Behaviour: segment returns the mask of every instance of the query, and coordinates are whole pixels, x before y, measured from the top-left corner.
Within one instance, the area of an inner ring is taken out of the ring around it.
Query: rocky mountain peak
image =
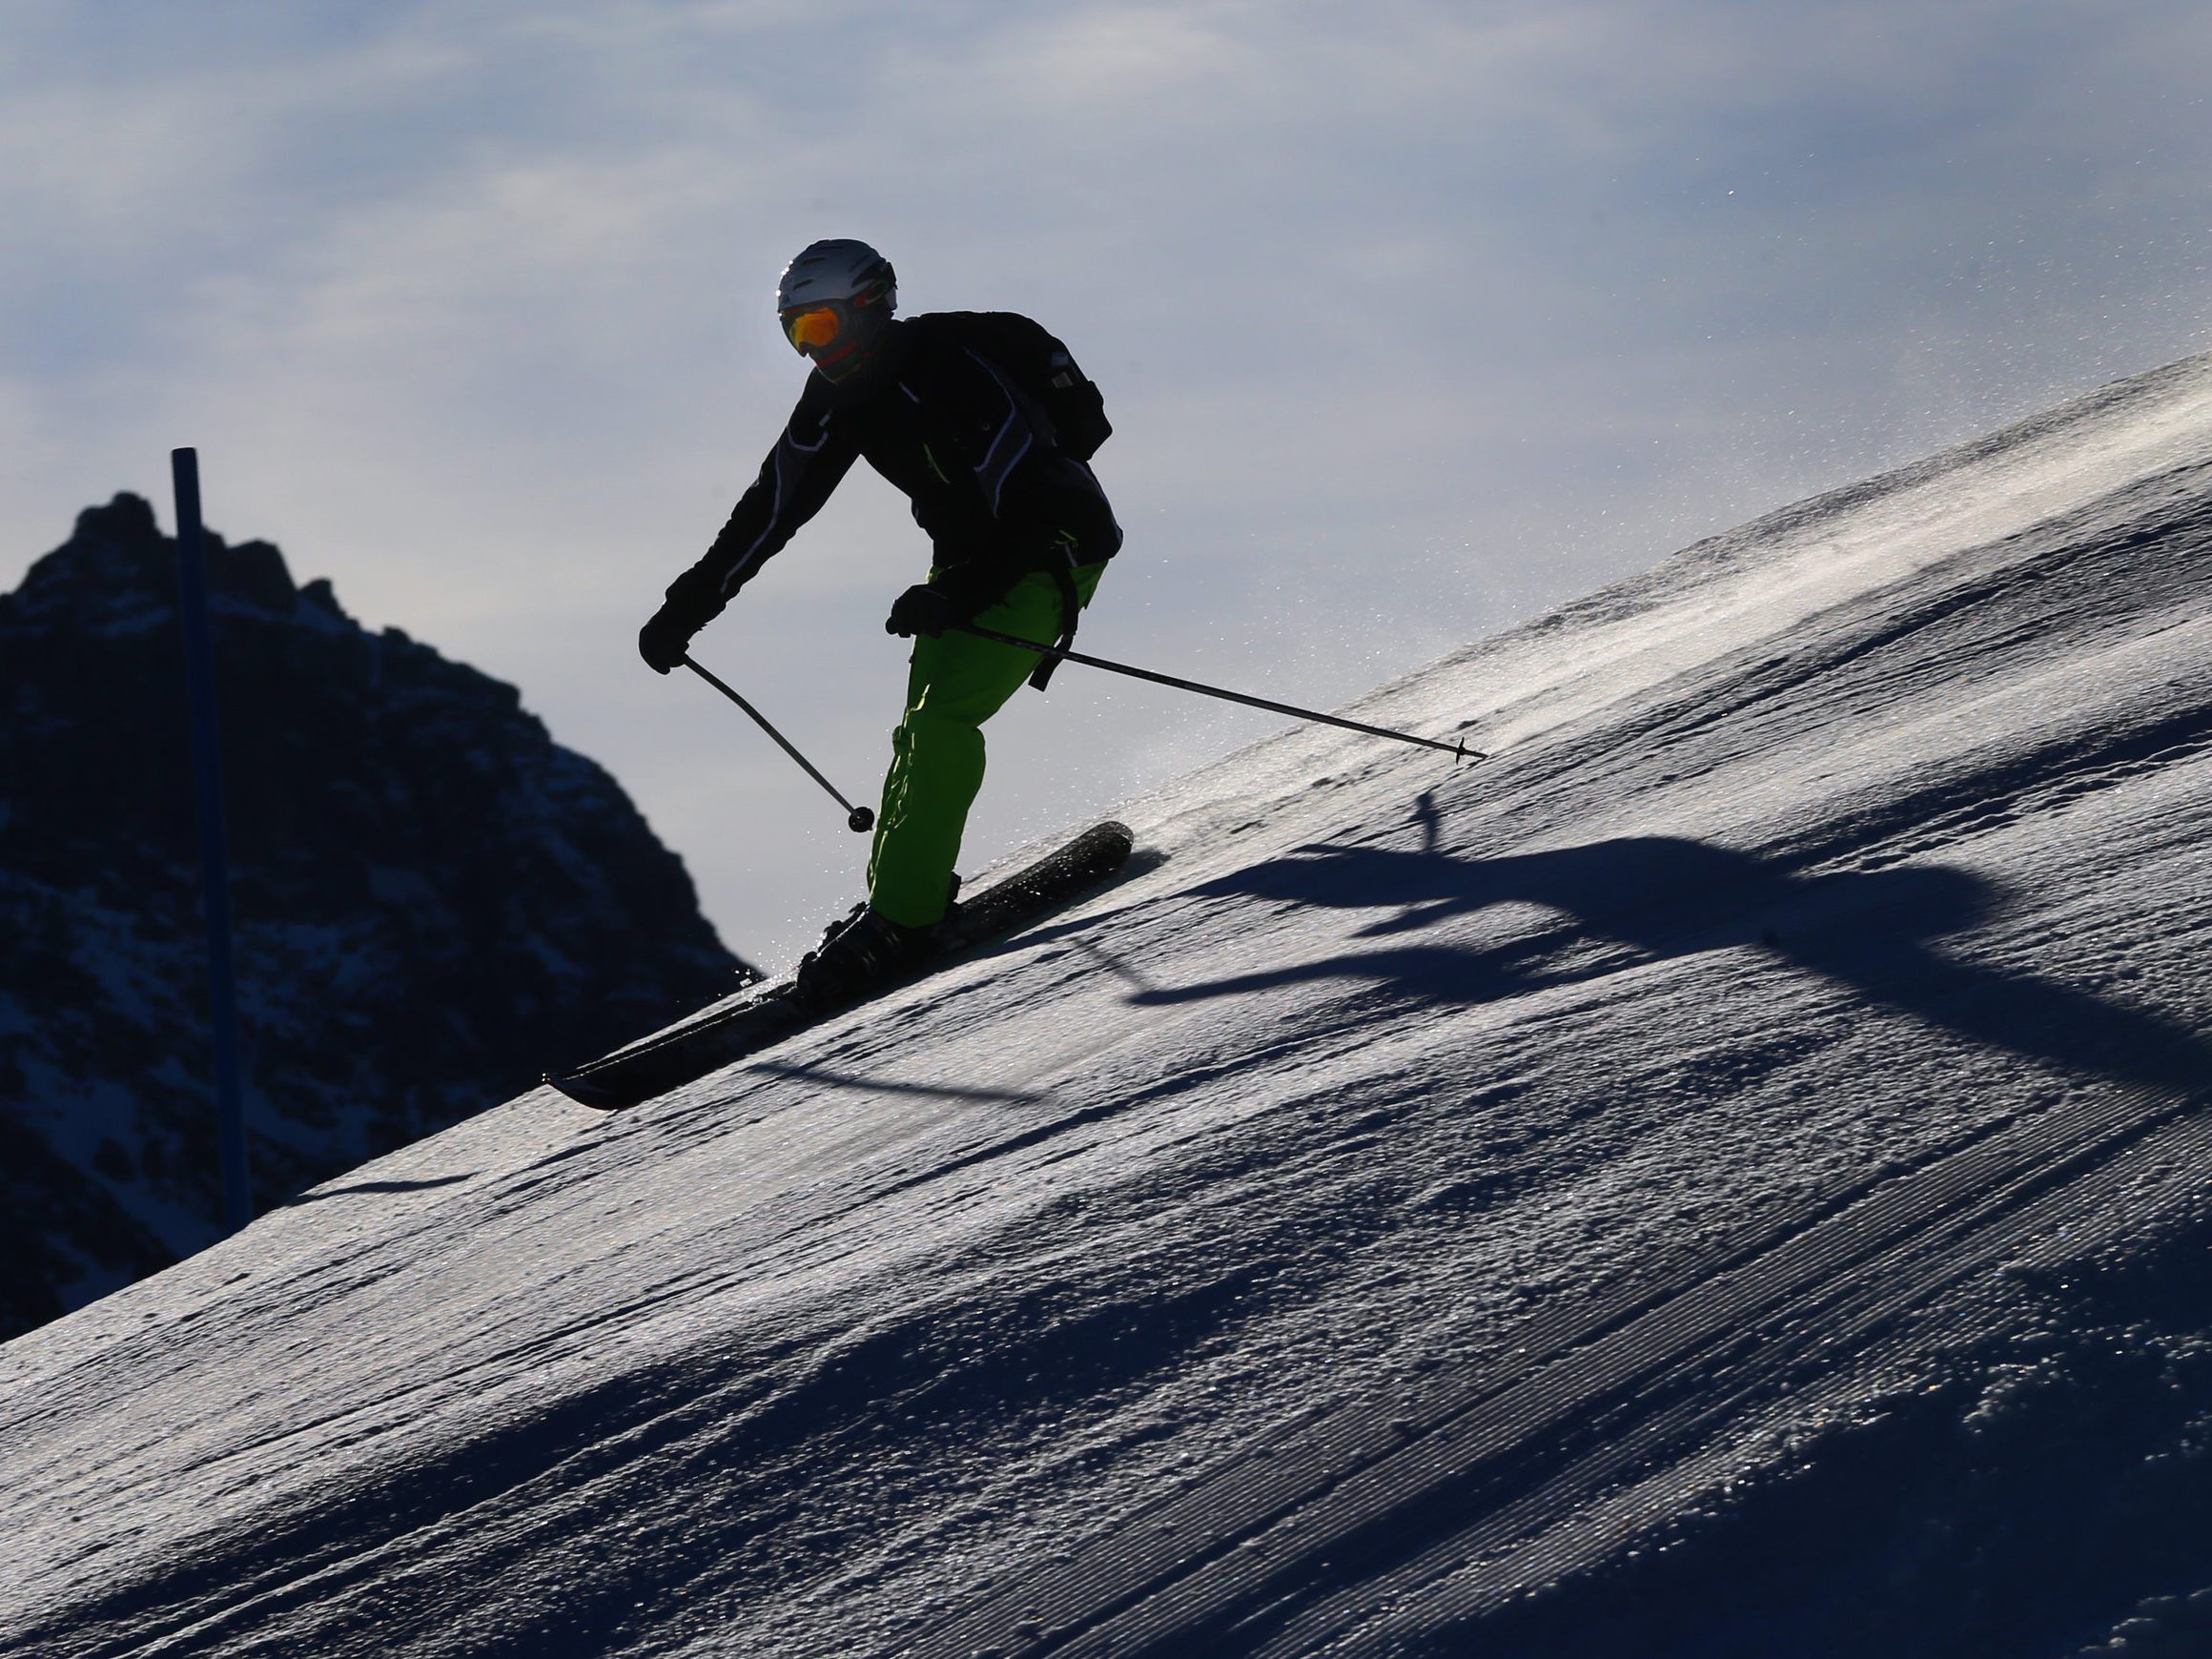
[[[265,1204],[517,1093],[539,1074],[650,1029],[750,974],[702,918],[688,875],[603,768],[556,744],[512,687],[391,628],[371,633],[345,613],[327,580],[298,585],[276,544],[210,536],[207,546],[257,1199]],[[70,540],[36,562],[0,608],[0,925],[13,941],[0,974],[0,1237],[26,1270],[0,1301],[0,1337],[29,1326],[213,1239],[217,1198],[174,544],[143,497],[122,494],[79,515]]]

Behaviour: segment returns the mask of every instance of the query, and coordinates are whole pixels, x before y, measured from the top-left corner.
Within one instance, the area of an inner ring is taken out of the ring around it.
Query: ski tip
[[[1111,878],[1122,870],[1135,849],[1135,837],[1128,826],[1112,820],[1098,822],[1011,880],[1042,879],[1055,882],[1071,878],[1087,884]]]

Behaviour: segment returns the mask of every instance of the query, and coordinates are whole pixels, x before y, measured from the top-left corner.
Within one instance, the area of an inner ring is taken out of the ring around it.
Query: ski
[[[546,1073],[543,1081],[580,1104],[609,1112],[632,1107],[780,1042],[824,1018],[865,1004],[871,996],[830,1010],[817,1009],[796,994],[789,973],[732,1001],[717,1004],[684,1022],[566,1073]],[[1110,821],[1095,826],[1033,864],[964,899],[939,927],[932,953],[901,976],[877,988],[872,996],[920,978],[981,945],[1003,938],[1108,880],[1122,869],[1134,845],[1128,827]]]

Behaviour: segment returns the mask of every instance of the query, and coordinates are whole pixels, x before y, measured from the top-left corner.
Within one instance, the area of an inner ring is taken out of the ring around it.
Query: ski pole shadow
[[[1493,858],[1461,858],[1440,848],[1435,802],[1423,795],[1415,818],[1423,832],[1420,849],[1317,844],[1198,887],[1194,893],[1387,912],[1356,930],[1353,938],[1395,939],[1493,907],[1521,903],[1549,911],[1557,919],[1489,950],[1409,942],[1180,987],[1135,986],[1128,999],[1138,1006],[1175,1004],[1329,979],[1362,979],[1418,1003],[1472,1005],[1595,978],[1621,969],[1719,949],[1751,948],[1848,988],[1861,997],[1976,1041],[2074,1070],[2159,1086],[2200,1089],[2212,1080],[2212,1047],[2201,1034],[2045,979],[1964,961],[1931,945],[1988,921],[2004,909],[2003,891],[1970,871],[1928,865],[1862,872],[1800,873],[1784,863],[1680,837],[1634,837]]]

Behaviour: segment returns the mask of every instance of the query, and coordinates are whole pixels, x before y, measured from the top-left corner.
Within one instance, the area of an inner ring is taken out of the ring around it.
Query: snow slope
[[[1478,767],[1318,728],[1285,732],[1127,809],[1148,856],[1124,883],[1034,934],[631,1115],[601,1118],[541,1091],[319,1189],[226,1244],[0,1350],[0,1653],[89,1654],[2056,1654],[2212,1652],[2212,1230],[2206,814],[2212,792],[2212,358],[2195,358],[1689,550],[1653,572],[1377,690],[1356,712],[1492,749]]]

